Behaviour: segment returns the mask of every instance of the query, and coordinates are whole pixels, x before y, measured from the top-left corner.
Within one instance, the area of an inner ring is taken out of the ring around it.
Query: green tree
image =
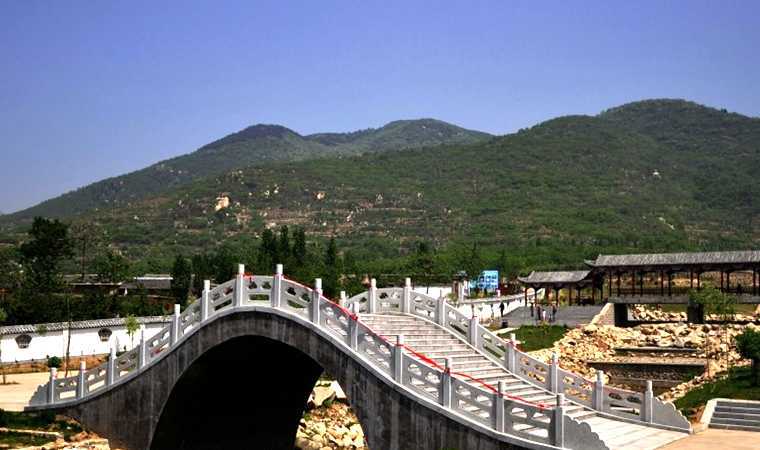
[[[192,291],[195,296],[200,296],[203,289],[204,280],[209,279],[214,275],[214,269],[213,258],[206,254],[197,254],[192,257],[191,261],[192,269],[194,276],[193,275]]]
[[[420,282],[427,286],[429,291],[429,286],[432,281],[433,272],[435,264],[435,258],[429,243],[423,241],[418,243],[416,253],[412,260],[413,266],[411,273],[415,274],[415,277],[418,277]]]
[[[335,298],[339,288],[339,281],[340,271],[337,245],[333,236],[330,240],[326,250],[324,262],[326,272],[326,276],[323,282],[323,290],[326,297]]]
[[[19,252],[24,270],[24,283],[26,287],[34,290],[38,293],[48,294],[60,290],[62,286],[61,267],[63,263],[73,257],[73,243],[69,235],[67,225],[57,220],[50,220],[36,216],[29,232],[29,239],[20,246]]]
[[[704,309],[705,314],[717,316],[723,326],[721,328],[723,338],[727,346],[730,347],[730,334],[726,332],[726,323],[734,320],[736,313],[736,308],[737,300],[735,296],[724,293],[710,284],[707,284],[698,290],[692,289],[689,293],[689,302],[701,305]],[[726,359],[727,365],[730,365],[729,353],[726,353]]]
[[[753,386],[760,386],[760,332],[751,329],[747,329],[741,334],[735,337],[737,348],[740,354],[743,358],[751,360],[751,368],[752,382]]]
[[[119,253],[109,248],[106,253],[95,258],[93,266],[100,282],[117,283],[123,281],[129,276],[130,270],[130,264],[128,260]]]
[[[134,315],[129,314],[125,318],[124,322],[125,324],[126,330],[131,341],[131,346],[134,347],[134,337],[135,333],[139,330],[140,325],[138,321]]]
[[[259,259],[259,266],[263,269],[268,268],[269,271],[273,270],[274,266],[279,259],[278,243],[275,234],[269,229],[267,229],[262,232],[260,248],[258,255]]]
[[[280,230],[279,240],[278,245],[278,252],[279,260],[274,262],[274,264],[282,264],[286,267],[290,265],[291,263],[292,250],[290,242],[290,237],[289,230],[287,226],[282,226]],[[268,269],[270,270],[274,270],[274,266]]]
[[[171,287],[172,295],[177,303],[184,305],[187,301],[191,286],[192,270],[187,260],[181,255],[177,255],[174,262],[171,273],[172,277]]]

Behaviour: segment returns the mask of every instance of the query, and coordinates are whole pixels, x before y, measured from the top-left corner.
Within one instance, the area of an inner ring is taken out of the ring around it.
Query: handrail
[[[255,306],[252,295],[268,297],[271,307],[310,321],[345,345],[357,356],[368,362],[385,376],[429,401],[434,398],[446,409],[498,431],[562,449],[564,440],[562,424],[572,419],[564,414],[562,394],[557,396],[557,407],[529,401],[506,393],[500,384],[495,387],[463,372],[452,372],[449,362],[443,366],[402,343],[391,343],[360,321],[356,313],[324,296],[321,289],[321,280],[317,280],[313,289],[283,277],[281,265],[274,276],[246,276],[241,264],[237,278],[211,289],[207,281],[202,295],[182,312],[176,308],[170,325],[149,338],[141,338],[139,345],[128,352],[117,357],[113,351],[107,362],[89,370],[82,370],[79,375],[56,380],[56,372],[51,370],[51,379],[44,390],[48,393],[45,405],[55,405],[81,400],[105,391],[151,366],[214,316],[241,307]],[[404,308],[409,305],[410,293],[405,290],[399,294],[392,289],[375,289],[374,283],[367,302],[369,311],[376,308],[377,294],[388,296],[379,300],[383,309]],[[477,385],[467,384],[457,378],[474,381]],[[268,292],[261,288],[264,284],[271,287]],[[528,424],[535,433],[525,431]],[[447,310],[456,320],[458,314]]]

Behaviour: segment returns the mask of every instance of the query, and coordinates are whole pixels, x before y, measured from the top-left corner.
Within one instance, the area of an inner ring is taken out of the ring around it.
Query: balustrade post
[[[174,313],[172,317],[172,321],[170,331],[170,345],[174,345],[179,339],[180,319],[180,314],[181,304],[174,304]]]
[[[114,347],[111,347],[109,357],[107,362],[106,371],[106,385],[109,386],[113,384],[116,378],[116,369],[117,371],[116,362],[116,351]]]
[[[553,445],[557,447],[564,447],[564,402],[565,404],[564,394],[557,394],[555,407],[553,417],[553,427],[552,431],[553,435]]]
[[[312,293],[312,299],[309,305],[310,311],[310,319],[314,324],[319,324],[320,320],[320,300],[322,293],[322,282],[321,278],[315,278],[315,286]]]
[[[233,295],[233,307],[235,308],[239,307],[243,305],[244,297],[246,288],[245,283],[245,268],[244,264],[238,264],[238,272],[235,279]]]
[[[374,314],[376,311],[377,292],[377,288],[376,279],[372,278],[370,281],[370,286],[368,292],[367,312],[370,314]]]
[[[270,296],[271,306],[274,308],[278,308],[281,306],[282,292],[282,287],[284,275],[284,269],[282,264],[276,264],[276,271],[273,279]]]
[[[649,423],[653,423],[653,404],[654,400],[652,380],[648,380],[646,383],[646,389],[644,393],[643,397],[641,416],[643,421]]]
[[[201,319],[201,323],[205,322],[209,318],[210,286],[210,280],[204,280],[203,289],[201,297],[200,311]]]
[[[446,326],[446,305],[447,307],[446,301],[444,297],[440,297],[436,306],[436,315],[435,319],[437,324],[445,328]]]
[[[342,308],[345,308],[347,304],[347,295],[345,291],[341,289],[340,293],[338,303]]]
[[[145,339],[145,331],[143,328],[141,335],[138,350],[138,370],[146,366],[147,362],[147,347]]]
[[[57,369],[54,367],[50,367],[50,374],[48,386],[47,399],[49,404],[55,403],[56,385]]]
[[[77,393],[76,391],[77,400],[83,398],[86,392],[85,386],[86,382],[86,363],[83,358],[80,361],[78,376],[77,387]]]
[[[452,358],[446,356],[445,361],[445,367],[441,378],[441,382],[440,401],[442,406],[446,408],[451,408],[451,396],[452,386],[451,373],[451,369],[453,365]]]
[[[396,345],[394,349],[393,371],[394,375],[394,380],[398,383],[403,384],[403,362],[405,350],[404,345],[404,335],[398,335],[397,338]]]
[[[517,357],[517,349],[516,347],[518,343],[516,339],[516,335],[514,333],[510,333],[510,338],[507,344],[505,356],[505,365],[508,371],[515,373],[517,372],[517,363],[516,365]]]
[[[405,280],[405,284],[403,289],[403,293],[401,301],[401,313],[409,313],[411,309],[411,291],[412,293],[411,278],[406,277]]]
[[[504,407],[504,402],[505,382],[500,380],[497,384],[497,393],[495,393],[494,402],[493,402],[495,410],[493,415],[495,423],[493,425],[495,429],[499,432],[505,432]]]
[[[549,388],[551,392],[556,394],[560,392],[559,379],[559,369],[558,356],[556,352],[552,353],[552,358],[550,367],[549,382]]]
[[[595,374],[597,375],[596,380],[594,387],[593,394],[593,408],[598,411],[603,411],[604,405],[604,388],[605,384],[604,379],[604,373],[601,369]]]
[[[469,342],[473,347],[478,348],[478,344],[479,332],[478,328],[479,326],[479,320],[477,315],[475,315],[469,320],[468,334]]]

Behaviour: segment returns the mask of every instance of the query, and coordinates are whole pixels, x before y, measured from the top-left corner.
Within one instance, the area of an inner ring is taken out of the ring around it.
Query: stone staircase
[[[715,428],[760,432],[760,402],[756,402],[736,400],[728,400],[718,399],[708,427]]]
[[[554,405],[555,395],[545,389],[522,380],[476,350],[466,342],[434,323],[411,315],[391,314],[362,314],[359,319],[376,332],[391,342],[396,342],[397,335],[403,335],[405,346],[443,366],[446,358],[451,358],[453,372],[460,372],[495,387],[500,380],[506,384],[507,395],[515,396],[530,402]],[[688,434],[674,431],[670,431],[603,417],[592,409],[567,401],[564,408],[568,415],[578,421],[587,423],[599,436],[611,450],[620,449],[645,450],[658,448],[668,443],[688,436]],[[478,381],[469,380],[469,383],[481,387]],[[530,432],[528,425],[523,431]],[[550,417],[543,418],[548,422]]]

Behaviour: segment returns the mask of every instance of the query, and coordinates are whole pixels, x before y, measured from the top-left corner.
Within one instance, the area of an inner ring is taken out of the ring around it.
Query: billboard
[[[499,274],[498,270],[484,270],[473,283],[478,289],[488,291],[495,291],[499,286]]]

